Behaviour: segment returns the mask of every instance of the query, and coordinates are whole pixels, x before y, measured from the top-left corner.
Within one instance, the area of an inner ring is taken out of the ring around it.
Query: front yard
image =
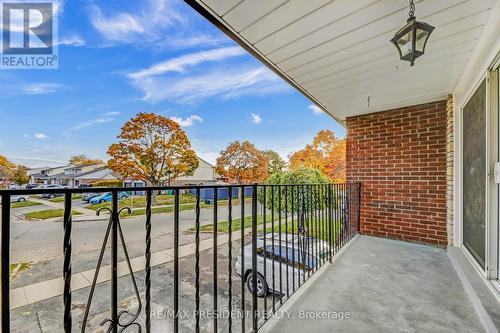
[[[34,219],[43,220],[53,218],[63,217],[64,215],[64,209],[50,209],[46,210],[36,211],[24,214],[24,217],[28,219]],[[73,210],[72,213],[74,215],[80,215],[81,213],[77,211]]]
[[[29,201],[17,202],[15,202],[11,204],[11,208],[15,209],[16,208],[21,208],[34,206],[41,205],[41,203],[31,201],[27,200]]]

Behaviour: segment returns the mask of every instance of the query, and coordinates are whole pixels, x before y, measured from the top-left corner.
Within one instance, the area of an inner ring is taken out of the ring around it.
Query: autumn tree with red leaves
[[[108,154],[112,157],[107,164],[113,171],[127,178],[144,181],[151,186],[157,186],[161,185],[170,178],[193,175],[199,163],[198,159],[187,136],[178,123],[165,117],[151,113],[139,113],[135,118],[131,119],[124,124],[118,137],[119,142],[111,145],[108,150]]]
[[[216,166],[216,172],[234,180],[241,184],[246,183],[250,183],[261,182],[268,178],[268,158],[250,142],[246,141],[242,142],[236,141],[229,144],[226,149],[222,151],[217,159]]]
[[[306,167],[318,169],[324,172],[332,182],[344,182],[346,178],[346,140],[337,138],[333,132],[329,130],[322,130],[317,133],[312,144],[308,144],[305,148],[294,153],[289,156],[290,164],[290,168],[293,170],[302,167]]]

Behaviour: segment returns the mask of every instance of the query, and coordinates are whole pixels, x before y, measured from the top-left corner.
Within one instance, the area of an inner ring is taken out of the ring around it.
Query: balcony
[[[257,331],[310,279],[326,264],[358,233],[360,184],[243,185],[227,185],[184,187],[133,188],[146,194],[145,212],[135,213],[119,201],[130,188],[93,188],[98,192],[110,192],[111,202],[100,206],[95,221],[74,212],[78,207],[73,195],[83,193],[86,189],[62,189],[2,190],[2,332],[136,331],[159,332]],[[52,222],[60,229],[44,229],[49,235],[43,244],[29,244],[38,252],[48,251],[55,246],[62,250],[52,258],[33,263],[28,274],[21,273],[14,279],[11,264],[19,261],[22,245],[17,240],[24,223],[16,220],[10,199],[18,195],[36,195],[64,193],[64,217]],[[171,209],[158,215],[155,211],[153,195],[159,191],[170,193]]]
[[[443,248],[359,235],[360,184],[311,184],[307,185],[278,185],[170,187],[133,189],[146,193],[146,213],[133,219],[125,217],[132,212],[119,201],[120,193],[128,189],[94,189],[99,192],[112,191],[112,202],[98,211],[98,215],[111,214],[93,222],[72,215],[73,195],[86,189],[1,190],[2,204],[2,267],[10,267],[10,257],[17,258],[16,230],[18,222],[11,220],[10,197],[19,194],[38,194],[65,191],[65,214],[59,223],[62,238],[54,233],[47,244],[60,241],[62,256],[33,264],[29,274],[12,279],[9,269],[2,271],[2,299],[2,318],[3,332],[90,332],[127,330],[137,332],[198,332],[231,331],[293,332],[316,331],[364,332],[372,330],[387,332],[485,332],[485,327],[449,254]],[[153,192],[173,191],[171,213],[155,215],[152,205]],[[84,230],[97,225],[98,247],[90,251]],[[182,194],[193,196],[195,205],[182,210]],[[490,309],[492,319],[499,314],[493,305]]]

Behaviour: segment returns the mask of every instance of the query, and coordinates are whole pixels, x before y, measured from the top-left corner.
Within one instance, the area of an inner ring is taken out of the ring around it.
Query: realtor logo
[[[2,32],[0,63],[0,68],[5,69],[52,69],[57,68],[58,64],[57,45],[56,41],[57,21],[55,9],[55,4],[46,0],[43,2],[0,1],[1,8]]]

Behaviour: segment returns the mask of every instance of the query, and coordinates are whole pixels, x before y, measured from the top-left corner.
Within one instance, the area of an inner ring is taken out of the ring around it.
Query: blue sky
[[[261,149],[274,149],[284,157],[310,142],[318,130],[331,129],[340,137],[345,137],[345,129],[330,117],[316,110],[307,99],[292,88],[180,0],[106,1],[59,1],[59,70],[0,70],[0,153],[17,163],[33,166],[62,164],[72,155],[84,153],[94,158],[107,159],[106,148],[114,142],[123,123],[140,112],[155,112],[180,122],[200,157],[213,163],[221,149],[233,140],[249,140]]]

